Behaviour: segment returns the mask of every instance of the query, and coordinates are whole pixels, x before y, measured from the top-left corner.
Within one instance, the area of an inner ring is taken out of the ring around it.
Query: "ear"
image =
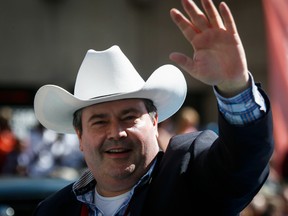
[[[156,137],[160,136],[159,135],[158,130],[158,113],[156,113],[153,119],[153,123],[155,130]]]
[[[158,113],[155,113],[155,115],[153,119],[153,124],[154,126],[158,126]]]
[[[75,131],[77,135],[79,142],[79,147],[80,151],[83,151],[82,140],[82,134],[80,130],[76,129],[75,130]]]

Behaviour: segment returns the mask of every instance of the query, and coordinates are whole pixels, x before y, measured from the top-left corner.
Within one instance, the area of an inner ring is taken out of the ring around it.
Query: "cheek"
[[[89,134],[88,136],[88,133],[83,133],[80,139],[79,140],[80,146],[80,150],[85,152],[89,151],[88,152],[92,150],[92,149],[99,148],[100,144],[101,145],[103,137],[99,136],[101,135],[97,135]]]
[[[157,137],[157,126],[153,125],[150,119],[147,121],[140,121],[132,127],[126,130],[130,133],[137,137],[138,137],[138,139],[142,141],[146,141]]]
[[[90,150],[89,149],[95,144],[89,139],[90,138],[84,135],[86,134],[82,134],[80,138],[79,139],[79,147],[82,152],[86,152]]]

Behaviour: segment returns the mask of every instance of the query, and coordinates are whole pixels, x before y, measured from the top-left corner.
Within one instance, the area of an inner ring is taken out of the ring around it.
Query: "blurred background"
[[[174,51],[180,51],[192,55],[192,49],[170,19],[169,10],[174,7],[181,9],[181,0],[107,0],[103,1],[95,0],[2,0],[0,10],[0,115],[3,119],[0,129],[8,128],[14,137],[14,141],[0,147],[0,154],[2,166],[2,176],[15,175],[32,177],[55,176],[66,179],[75,179],[85,166],[83,159],[78,151],[78,143],[75,135],[56,134],[43,128],[34,117],[33,104],[34,95],[38,88],[45,84],[56,84],[73,93],[74,82],[81,63],[88,49],[104,50],[117,43],[145,80],[157,68],[164,64],[171,63],[167,56]],[[275,115],[275,135],[276,147],[272,165],[278,180],[283,182],[286,177],[284,166],[288,145],[287,130],[288,116],[286,108],[287,74],[288,66],[287,62],[288,18],[286,14],[288,2],[284,0],[225,0],[231,9],[247,54],[249,69],[252,73],[256,82],[260,82],[270,97]],[[188,76],[184,73],[187,79],[189,89],[187,98],[184,105],[191,106],[197,110],[200,116],[199,129],[209,128],[217,131],[217,116],[216,101],[211,87],[202,84]],[[4,155],[9,153],[10,157],[4,163]],[[221,0],[214,0],[215,4],[219,4]]]
[[[137,69],[146,80],[157,67],[170,62],[168,55],[173,51],[180,51],[188,54],[192,54],[192,49],[172,22],[169,15],[169,11],[172,7],[181,8],[180,0],[120,0],[116,1],[108,0],[103,1],[91,0],[28,0],[22,1],[16,0],[2,1],[0,9],[0,24],[1,28],[0,41],[0,106],[8,106],[13,109],[12,124],[13,129],[21,139],[26,136],[27,129],[36,123],[32,109],[34,95],[38,88],[45,84],[53,84],[58,85],[72,92],[77,72],[88,49],[103,50],[115,44],[119,45]],[[247,53],[249,68],[253,73],[255,80],[260,82],[267,91],[267,49],[263,11],[261,1],[237,0],[226,0],[234,14],[237,25]],[[211,88],[195,80],[184,73],[189,84],[189,92],[186,103],[195,106],[202,116],[201,125],[217,121],[216,101]],[[221,1],[215,1],[216,5]]]

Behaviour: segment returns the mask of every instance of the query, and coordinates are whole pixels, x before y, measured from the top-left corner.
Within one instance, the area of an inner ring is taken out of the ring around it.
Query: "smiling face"
[[[148,167],[159,151],[157,140],[158,133],[157,128],[158,119],[157,114],[153,119],[148,113],[143,100],[139,99],[127,99],[97,104],[84,108],[82,112],[82,133],[76,130],[80,143],[80,148],[84,155],[87,165],[92,172],[97,182],[97,191],[104,196],[115,196],[130,190],[143,174],[147,171]]]

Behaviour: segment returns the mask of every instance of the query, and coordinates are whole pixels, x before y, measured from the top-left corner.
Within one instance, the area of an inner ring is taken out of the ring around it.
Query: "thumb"
[[[169,55],[169,59],[174,62],[184,70],[192,75],[192,72],[194,67],[194,63],[193,59],[192,59],[186,55],[182,53],[176,52],[174,52]]]

